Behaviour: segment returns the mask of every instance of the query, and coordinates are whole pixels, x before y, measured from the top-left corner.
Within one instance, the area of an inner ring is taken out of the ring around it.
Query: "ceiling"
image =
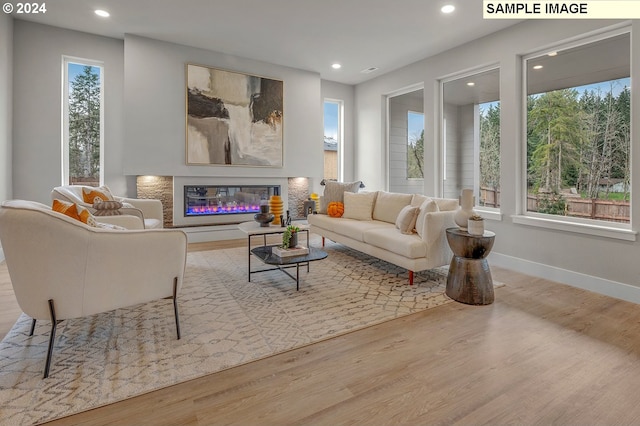
[[[16,18],[111,37],[123,39],[126,33],[210,50],[319,73],[322,78],[347,84],[356,84],[515,24],[518,20],[483,20],[481,0],[404,0],[400,1],[378,0],[90,0],[57,0],[46,4],[47,10],[45,14],[20,15],[12,14]],[[445,4],[453,4],[457,9],[449,15],[441,14],[440,7]],[[95,9],[106,9],[112,17],[102,19],[94,14]],[[341,62],[342,68],[336,71],[330,67],[333,62]],[[369,73],[361,72],[373,66],[379,69]]]

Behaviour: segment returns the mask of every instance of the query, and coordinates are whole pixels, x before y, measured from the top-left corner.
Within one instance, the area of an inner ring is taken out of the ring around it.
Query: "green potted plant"
[[[298,242],[298,233],[300,230],[298,226],[292,225],[288,225],[283,233],[282,242],[282,247],[286,249],[296,247]]]

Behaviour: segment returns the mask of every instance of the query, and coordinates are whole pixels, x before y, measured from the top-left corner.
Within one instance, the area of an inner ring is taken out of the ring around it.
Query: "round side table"
[[[447,279],[446,292],[447,296],[459,302],[472,305],[486,305],[494,302],[494,287],[488,263],[486,259],[494,244],[495,234],[490,231],[485,231],[483,235],[472,235],[465,231],[458,228],[447,228],[446,234],[449,245],[454,254],[451,262]]]

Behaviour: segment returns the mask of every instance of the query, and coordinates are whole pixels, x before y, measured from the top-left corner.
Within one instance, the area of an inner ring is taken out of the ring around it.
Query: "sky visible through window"
[[[409,111],[408,116],[408,138],[412,142],[420,138],[421,133],[424,129],[424,114],[415,112]]]
[[[337,140],[338,128],[339,104],[335,102],[326,101],[324,104],[324,136],[332,138]]]
[[[75,80],[76,76],[83,73],[83,69],[87,65],[69,62],[68,65],[68,78],[69,88],[71,91],[71,82]],[[92,73],[100,76],[100,67],[92,66]]]

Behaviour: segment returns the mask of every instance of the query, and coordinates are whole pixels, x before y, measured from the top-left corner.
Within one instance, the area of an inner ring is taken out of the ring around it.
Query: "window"
[[[424,114],[419,112],[409,111],[407,113],[407,179],[424,179]]]
[[[405,193],[424,193],[424,187],[424,90],[422,84],[402,89],[387,96],[387,132],[388,190],[392,192]]]
[[[630,223],[631,174],[630,151],[631,142],[630,115],[630,34],[622,30],[617,33],[542,52],[525,58],[526,88],[526,204],[526,211],[535,215],[552,215],[563,220],[588,223],[594,221]]]
[[[62,184],[81,184],[93,186],[99,186],[103,180],[103,88],[104,74],[102,65],[94,61],[80,60],[69,58],[64,58],[63,105],[63,168]]]
[[[341,162],[342,128],[342,101],[334,100],[324,100],[324,139],[323,143],[324,147],[324,178],[327,179],[341,180],[342,176],[341,169]]]
[[[500,118],[499,69],[492,68],[446,79],[442,83],[442,138],[443,160],[443,195],[448,198],[458,198],[463,188],[474,189],[476,206],[488,208],[498,208],[500,204]]]

